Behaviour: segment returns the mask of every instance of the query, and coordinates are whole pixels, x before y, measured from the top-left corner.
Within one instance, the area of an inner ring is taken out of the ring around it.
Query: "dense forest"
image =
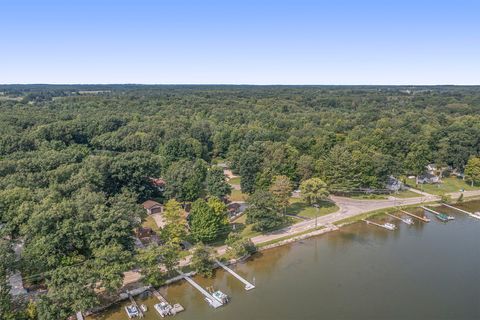
[[[98,304],[95,292],[118,290],[122,283],[122,272],[141,264],[146,271],[160,255],[164,260],[174,254],[169,246],[159,247],[156,257],[151,251],[134,254],[133,231],[146,218],[140,203],[154,197],[165,204],[172,227],[162,235],[166,244],[178,245],[187,230],[176,215],[186,203],[190,203],[194,214],[188,231],[195,243],[210,243],[227,224],[220,214],[225,210],[220,199],[229,193],[223,182],[223,173],[213,165],[224,162],[241,177],[241,189],[268,208],[266,193],[278,177],[286,177],[295,188],[310,178],[320,178],[332,193],[351,190],[384,189],[388,178],[422,174],[430,162],[462,173],[469,159],[480,154],[480,87],[441,86],[437,87],[233,86],[166,86],[110,85],[106,86],[0,85],[0,283],[0,304],[4,311],[2,319],[59,319],[75,311],[88,309]],[[35,307],[27,305],[20,314],[8,295],[8,284],[3,280],[16,270],[21,271],[25,281],[47,289]],[[19,261],[14,262],[13,243],[21,239],[24,247]],[[162,177],[166,182],[166,191],[160,194],[150,179]],[[196,249],[200,258],[206,249],[199,245]],[[205,221],[219,230],[204,228]],[[232,235],[227,240],[233,243],[236,239]]]

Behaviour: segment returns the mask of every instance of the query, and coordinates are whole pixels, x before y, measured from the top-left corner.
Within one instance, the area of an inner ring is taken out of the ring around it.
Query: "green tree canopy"
[[[195,240],[195,241],[208,243],[217,239],[220,235],[225,234],[228,228],[227,208],[223,202],[216,198],[211,198],[207,201],[199,199],[192,204],[189,220],[190,220],[190,228],[192,236]]]
[[[207,174],[206,182],[208,195],[216,197],[221,199],[227,195],[231,194],[231,186],[226,182],[225,175],[222,168],[217,166],[213,166],[215,167],[211,167]]]
[[[249,224],[253,224],[253,229],[259,231],[264,231],[273,229],[280,226],[285,221],[278,204],[277,200],[273,194],[267,191],[259,190],[248,198],[248,207],[245,211],[247,218],[246,222]]]
[[[325,182],[318,178],[312,178],[302,182],[300,186],[300,191],[301,189],[302,196],[307,203],[311,205],[315,204],[319,204],[320,202],[328,199],[329,194],[327,186]]]

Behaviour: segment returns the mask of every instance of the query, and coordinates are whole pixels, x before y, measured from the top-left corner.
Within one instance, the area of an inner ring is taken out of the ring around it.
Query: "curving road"
[[[440,197],[428,194],[424,194],[418,197],[401,199],[392,197],[385,200],[365,200],[346,198],[347,197],[330,196],[330,199],[340,208],[336,212],[318,217],[316,223],[314,219],[306,220],[280,230],[275,231],[271,233],[254,237],[251,240],[256,244],[266,242],[315,228],[315,225],[320,226],[332,224],[341,220],[372,211],[400,206],[411,205],[440,200]]]

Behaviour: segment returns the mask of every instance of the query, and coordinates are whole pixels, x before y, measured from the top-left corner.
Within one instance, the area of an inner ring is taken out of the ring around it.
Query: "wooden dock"
[[[454,209],[460,212],[465,213],[471,217],[478,219],[480,219],[480,215],[477,215],[475,214],[462,209],[449,205],[445,203],[443,203],[441,204],[449,208]]]
[[[401,212],[418,219],[424,222],[428,222],[427,223],[431,221],[431,220],[425,217],[421,217],[409,212],[402,210],[398,210]]]
[[[407,225],[411,225],[413,223],[412,221],[408,221],[406,220],[391,214],[387,213],[384,213],[387,215],[391,217],[399,220],[407,224]]]
[[[388,230],[393,231],[393,230],[383,225],[376,223],[375,222],[364,219],[361,220],[364,221],[368,224],[370,224],[383,228]]]
[[[243,283],[245,284],[245,290],[247,290],[247,291],[255,288],[255,286],[246,280],[231,269],[219,261],[215,259],[215,262],[221,267]]]
[[[127,291],[127,293],[131,303],[136,307],[139,313],[139,317],[141,318],[145,317],[144,316],[143,312],[136,302],[132,295],[131,295],[129,291]]]
[[[186,281],[190,284],[201,293],[205,296],[205,298],[209,304],[211,306],[215,308],[221,307],[223,304],[212,296],[212,295],[199,285],[192,279],[180,271],[178,271]]]
[[[424,206],[421,206],[421,208],[436,215],[439,215],[442,214],[432,209],[428,208]]]

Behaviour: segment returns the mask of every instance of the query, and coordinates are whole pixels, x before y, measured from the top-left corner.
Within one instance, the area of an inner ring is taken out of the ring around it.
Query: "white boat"
[[[127,314],[128,317],[131,318],[137,317],[139,316],[139,312],[137,308],[137,307],[132,304],[132,305],[125,306],[125,310]]]
[[[145,304],[141,304],[140,307],[140,308],[143,312],[147,312],[148,310],[147,306]]]
[[[405,218],[403,220],[406,224],[410,225],[413,224],[413,219],[409,217]]]
[[[154,309],[159,313],[161,317],[166,317],[164,316],[170,315],[171,311],[171,306],[168,304],[164,302],[160,302],[160,303],[154,305]]]
[[[383,226],[387,229],[391,230],[395,230],[396,228],[396,226],[394,224],[390,223],[385,223]]]
[[[229,299],[228,295],[225,294],[219,290],[214,292],[213,292],[212,296],[218,301],[223,304],[226,304],[229,300]]]

